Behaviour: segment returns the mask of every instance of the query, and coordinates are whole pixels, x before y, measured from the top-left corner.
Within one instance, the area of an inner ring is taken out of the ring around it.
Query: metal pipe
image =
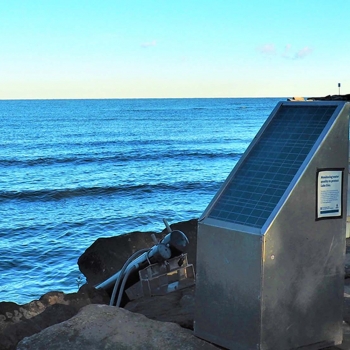
[[[151,264],[158,263],[162,263],[166,260],[182,254],[187,250],[189,242],[187,238],[183,232],[175,230],[167,234],[160,242],[149,249],[149,248],[142,249],[136,252],[126,261],[121,270],[116,273],[103,282],[95,286],[96,289],[103,289],[108,290],[113,287],[110,303],[111,307],[113,305],[118,292],[118,300],[121,300],[128,279],[132,273],[142,269]],[[139,277],[135,275],[129,283],[133,284]],[[121,282],[123,284],[123,288],[119,287]],[[170,229],[170,225],[166,225],[168,229]]]
[[[163,243],[159,243],[159,244],[154,246],[150,249],[145,249],[145,252],[134,260],[133,263],[135,265],[137,264],[142,267],[146,267],[150,263],[156,263],[161,262],[171,257],[172,253],[171,249]],[[96,289],[107,289],[113,286],[116,281],[120,275],[121,271],[119,271],[105,281],[95,286]],[[130,263],[126,268],[124,272],[125,274],[131,268]]]
[[[111,287],[115,283],[118,278],[121,271],[119,271],[113,275],[106,280],[95,286],[96,289],[107,289]],[[147,261],[147,255],[148,254],[144,253],[142,255],[135,259],[135,262],[142,261]],[[126,273],[130,267],[128,265],[125,271]],[[150,249],[146,249],[147,251]]]
[[[113,306],[117,291],[118,291],[119,287],[119,285],[124,275],[125,271],[128,267],[131,262],[139,255],[143,253],[147,252],[151,249],[147,248],[145,248],[138,251],[131,255],[128,259],[124,264],[122,268],[118,273],[118,275],[115,283],[110,301],[110,306]]]
[[[125,274],[119,291],[117,300],[116,305],[118,307],[120,307],[121,302],[125,287],[127,281],[132,272],[136,271],[138,268],[138,266],[132,263],[131,262],[132,266]]]

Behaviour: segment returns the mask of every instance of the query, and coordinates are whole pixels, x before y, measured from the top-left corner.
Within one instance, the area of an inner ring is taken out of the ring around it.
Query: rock
[[[109,298],[105,291],[83,286],[77,293],[65,294],[61,292],[48,292],[39,299],[24,305],[19,305],[15,303],[4,302],[0,303],[0,350],[5,350],[15,349],[17,343],[25,337],[35,334],[48,327],[63,321],[67,320],[75,315],[83,306],[96,303],[100,304],[109,303]]]
[[[182,327],[193,330],[194,310],[194,298],[195,286],[176,291],[163,296],[145,297],[129,302],[124,308],[135,313],[139,313],[151,319],[164,322],[171,322],[176,323]]]
[[[137,231],[118,236],[107,238],[99,238],[82,254],[78,260],[79,268],[86,278],[88,284],[95,285],[104,281],[113,275],[121,269],[128,258],[137,251],[144,248],[151,248],[154,244],[151,235],[154,233],[159,241],[168,233],[165,229],[161,233],[147,232],[141,232]],[[172,230],[180,230],[186,235],[189,240],[188,253],[188,260],[189,264],[193,264],[195,269],[196,257],[197,235],[197,228],[198,220],[194,219],[188,221],[177,223],[170,226]]]
[[[346,94],[344,95],[328,95],[324,97],[310,97],[306,100],[313,100],[318,101],[316,100],[325,101],[350,101],[350,94]]]
[[[86,278],[88,284],[95,285],[104,281],[120,270],[127,259],[135,252],[142,248],[150,247],[154,244],[151,235],[154,232],[141,232],[135,231],[124,235],[106,238],[99,238],[78,258],[78,265],[80,270]],[[156,238],[161,239],[160,234]]]
[[[191,331],[182,328],[176,324],[168,322],[161,322],[149,319],[142,315],[130,312],[124,309],[105,305],[88,305],[81,309],[79,313],[71,319],[46,329],[28,338],[24,338],[18,345],[17,350],[60,350],[71,350],[82,349],[86,350],[119,349],[142,349],[191,350],[200,349],[207,350],[219,348],[194,336]]]

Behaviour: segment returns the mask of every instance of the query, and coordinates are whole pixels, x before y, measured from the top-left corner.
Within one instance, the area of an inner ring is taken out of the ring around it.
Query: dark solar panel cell
[[[301,106],[282,105],[258,141],[250,151],[245,160],[239,167],[234,176],[219,197],[209,214],[210,218],[261,228],[269,217],[309,153],[336,109],[336,106],[314,106],[309,105]]]

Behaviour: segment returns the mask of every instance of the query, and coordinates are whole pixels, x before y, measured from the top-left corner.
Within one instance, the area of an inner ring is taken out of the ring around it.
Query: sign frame
[[[344,168],[321,168],[317,169],[316,176],[316,220],[335,219],[342,218],[344,210],[343,205]]]

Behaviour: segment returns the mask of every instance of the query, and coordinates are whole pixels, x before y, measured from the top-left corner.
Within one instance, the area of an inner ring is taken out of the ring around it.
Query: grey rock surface
[[[185,329],[176,324],[167,322],[161,322],[149,319],[142,315],[130,312],[124,309],[105,305],[89,305],[81,309],[77,315],[66,321],[48,328],[28,338],[24,338],[18,345],[17,350],[74,350],[78,349],[91,350],[114,349],[134,350],[151,349],[181,350],[200,349],[207,350],[219,348],[194,336],[191,331]]]
[[[39,300],[35,300],[27,304],[21,305],[14,303],[4,302],[0,303],[0,350],[10,350],[14,349],[19,341],[24,338],[39,332],[44,329],[60,322],[67,320],[75,315],[83,306],[94,303],[100,304],[109,302],[109,296],[102,290],[98,291],[95,289],[84,286],[77,293],[65,294],[61,292],[50,292],[43,295]]]
[[[135,313],[139,313],[151,319],[164,322],[172,322],[188,329],[193,329],[194,311],[194,300],[195,286],[176,291],[163,296],[145,297],[129,302],[124,308]]]

